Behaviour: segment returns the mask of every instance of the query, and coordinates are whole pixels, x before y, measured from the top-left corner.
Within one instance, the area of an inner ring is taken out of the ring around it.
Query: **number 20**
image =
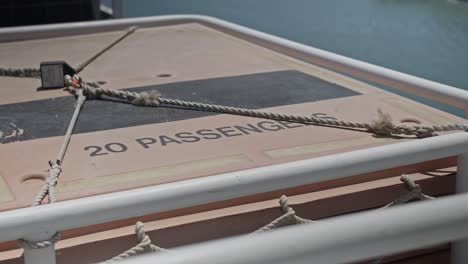
[[[104,151],[102,147],[98,146],[86,146],[84,149],[85,151],[92,150],[92,153],[91,151],[90,156],[100,156],[109,154],[109,152],[112,153],[118,153],[127,151],[127,146],[121,143],[117,143],[113,142],[115,143],[109,143],[104,146],[105,150],[109,151],[108,152]]]

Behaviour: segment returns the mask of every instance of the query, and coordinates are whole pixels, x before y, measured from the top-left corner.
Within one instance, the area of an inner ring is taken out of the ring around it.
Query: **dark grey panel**
[[[324,100],[357,95],[360,93],[297,71],[280,71],[275,72],[191,81],[149,86],[127,89],[135,92],[158,90],[164,97],[256,109]],[[3,105],[0,105],[0,130],[3,135],[0,140],[3,143],[55,136],[64,134],[72,114],[75,100],[72,96]],[[74,133],[82,133],[149,124],[175,121],[206,116],[216,114],[212,113],[166,107],[154,108],[139,107],[116,102],[97,100],[86,101]],[[18,132],[16,136],[8,137],[14,132]]]

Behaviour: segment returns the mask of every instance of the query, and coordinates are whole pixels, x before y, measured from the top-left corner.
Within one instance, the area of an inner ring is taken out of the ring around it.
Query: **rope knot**
[[[409,191],[421,192],[422,190],[421,186],[420,185],[415,183],[408,175],[404,174],[403,174],[400,179],[401,182],[405,183],[406,186]]]
[[[69,75],[65,75],[65,84],[69,92],[76,95],[78,89],[82,89],[83,93],[85,94],[87,99],[95,99],[100,97],[101,96],[101,92],[98,88],[100,87],[100,82],[84,82],[82,78],[80,76],[76,75],[71,76]]]
[[[137,245],[116,256],[109,260],[102,263],[114,263],[127,258],[141,254],[147,252],[162,252],[166,250],[154,245],[149,237],[144,230],[144,225],[142,222],[138,221],[135,226],[135,233],[137,237]]]
[[[138,221],[135,226],[135,232],[137,236],[137,243],[146,248],[147,247],[151,244],[151,240],[148,235],[147,236],[144,230],[144,225],[142,222]]]
[[[431,131],[427,129],[422,128],[418,128],[420,129],[417,129],[416,133],[415,133],[418,138],[425,138],[429,137],[436,136],[438,135],[436,133]]]
[[[422,188],[420,185],[415,183],[408,175],[403,174],[400,179],[405,185],[405,186],[408,190],[408,192],[404,193],[398,198],[392,202],[381,208],[386,208],[391,206],[403,204],[413,200],[430,200],[435,198],[424,194],[423,195]]]
[[[378,109],[378,119],[373,121],[371,125],[371,131],[378,135],[383,136],[390,136],[394,133],[395,127],[395,126],[392,121],[392,117],[388,113],[384,113],[381,109]]]
[[[34,249],[40,249],[49,247],[54,245],[60,238],[60,235],[57,231],[51,238],[47,240],[37,242],[33,242],[23,239],[21,239],[17,240],[18,245],[23,248]]]
[[[282,195],[279,200],[280,207],[282,212],[285,214],[289,212],[291,210],[293,210],[289,205],[287,197],[284,195]]]
[[[82,78],[77,75],[69,76],[71,75],[65,75],[64,80],[65,78],[65,83],[66,87],[72,87],[76,89],[77,89],[81,88]]]
[[[151,91],[149,92],[144,92],[137,94],[137,96],[133,99],[131,103],[134,105],[141,106],[151,106],[155,107],[160,105],[159,97],[160,99],[161,95],[158,91]]]
[[[50,168],[49,170],[49,174],[46,180],[47,181],[49,185],[51,185],[55,186],[57,182],[57,180],[59,176],[62,171],[61,166],[57,163],[53,163]],[[49,187],[50,189],[50,186]]]

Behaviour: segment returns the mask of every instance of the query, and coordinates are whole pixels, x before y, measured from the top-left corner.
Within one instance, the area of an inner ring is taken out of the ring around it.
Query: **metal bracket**
[[[61,88],[65,86],[65,82],[64,75],[74,75],[76,71],[69,65],[64,61],[50,61],[48,62],[41,62],[40,66],[41,74],[42,89]]]

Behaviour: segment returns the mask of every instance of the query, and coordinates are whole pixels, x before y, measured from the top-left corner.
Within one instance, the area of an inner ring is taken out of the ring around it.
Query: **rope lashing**
[[[54,203],[56,201],[55,194],[55,185],[57,184],[58,178],[61,172],[61,168],[59,164],[57,162],[53,162],[55,163],[52,163],[49,170],[49,174],[45,181],[45,182],[41,189],[37,195],[32,206],[39,206],[47,195],[50,203]]]
[[[77,66],[75,70],[77,74],[80,72],[87,66],[103,54],[109,50],[137,30],[137,27],[133,26],[128,28],[124,33],[112,42]],[[10,77],[33,78],[41,78],[41,68],[4,68],[0,67],[0,76]]]
[[[405,135],[410,136],[415,136],[421,138],[435,136],[437,132],[442,132],[460,130],[468,131],[468,126],[464,124],[434,125],[432,126],[413,126],[395,125],[392,121],[390,116],[379,110],[379,118],[371,123],[353,122],[342,120],[336,120],[319,118],[312,116],[305,116],[268,112],[242,108],[211,104],[164,98],[156,91],[139,93],[128,91],[107,89],[89,85],[77,76],[67,76],[68,84],[77,89],[82,89],[85,95],[91,99],[104,99],[107,97],[119,99],[138,106],[157,107],[165,105],[168,106],[174,106],[197,110],[260,118],[292,122],[305,123],[321,126],[328,126],[347,129],[349,128],[377,134],[383,136]]]
[[[380,208],[381,209],[383,209],[397,205],[405,204],[406,203],[413,200],[428,200],[435,199],[435,197],[429,196],[422,193],[422,187],[418,184],[417,184],[407,175],[403,174],[400,179],[405,185],[408,191],[402,194],[396,199],[390,203]],[[380,264],[382,263],[384,258],[383,257],[375,259],[372,263],[373,264]]]
[[[296,215],[295,211],[289,206],[288,198],[284,195],[282,195],[279,200],[280,208],[282,215],[269,223],[250,234],[250,235],[254,235],[270,231],[282,227],[291,225],[311,223],[316,222],[312,220],[302,218]],[[135,228],[135,232],[137,235],[137,245],[113,258],[103,263],[112,263],[146,252],[163,252],[168,250],[153,245],[149,237],[145,234],[143,223],[137,221]],[[409,191],[401,195],[393,202],[382,208],[381,209],[398,204],[402,204],[414,199],[426,200],[436,198],[429,196],[423,194],[421,186],[414,183],[409,176],[403,174],[400,179],[405,185],[408,190]],[[376,264],[380,264],[383,260],[383,258],[378,258],[371,263]]]
[[[144,229],[144,224],[141,222],[137,222],[135,228],[135,232],[137,236],[137,245],[124,252],[113,258],[102,263],[112,263],[120,261],[127,258],[141,254],[147,252],[163,252],[168,250],[159,247],[154,245],[148,235],[145,234]],[[298,224],[310,223],[315,221],[301,218],[295,215],[295,211],[290,207],[286,196],[282,195],[279,200],[280,208],[283,214],[282,216],[274,220],[267,225],[250,234],[256,234],[265,232],[284,226]]]
[[[56,201],[55,194],[55,186],[57,183],[58,178],[61,172],[61,164],[64,157],[70,141],[75,126],[81,109],[86,99],[81,90],[77,94],[78,97],[75,105],[75,109],[71,120],[66,133],[62,144],[60,148],[59,153],[56,160],[50,165],[49,174],[41,190],[36,197],[34,202],[32,206],[36,206],[41,204],[44,198],[48,195],[50,204]]]
[[[309,223],[314,221],[306,219],[300,217],[296,215],[294,210],[290,207],[287,196],[286,195],[282,195],[279,200],[280,207],[282,212],[286,214],[292,212],[294,213],[294,223],[296,224]]]
[[[422,193],[422,187],[418,184],[415,183],[409,176],[405,174],[401,176],[400,181],[402,181],[405,185],[405,186],[408,190],[408,192],[406,192],[401,195],[395,200],[383,207],[381,208],[385,208],[389,207],[406,203],[413,200],[427,200],[436,199],[433,197],[429,196]]]
[[[163,252],[167,250],[154,245],[149,237],[144,230],[144,225],[141,221],[137,222],[135,227],[135,231],[137,238],[137,245],[105,262],[103,263],[111,263],[115,262],[134,256],[147,252]]]
[[[40,69],[36,68],[16,68],[18,69],[12,68],[0,68],[0,76],[13,77],[17,77],[36,78],[40,78],[41,74],[41,73]]]
[[[20,239],[16,242],[23,248],[38,249],[40,249],[52,246],[53,245],[60,239],[60,235],[57,231],[52,237],[47,240],[39,242],[31,242],[24,239]]]
[[[66,151],[70,142],[72,134],[82,107],[86,99],[86,96],[84,96],[83,91],[77,91],[77,100],[75,106],[74,112],[68,127],[63,141],[56,159],[55,161],[49,163],[50,167],[48,176],[46,179],[44,184],[39,192],[36,196],[32,205],[33,207],[41,205],[42,202],[47,195],[49,203],[53,203],[56,202],[56,198],[55,187],[58,181],[58,179],[62,170],[61,165],[66,153]],[[18,240],[19,245],[24,248],[31,248],[35,249],[48,247],[54,245],[59,239],[59,233],[55,233],[50,239],[44,241],[34,242],[23,239]]]
[[[286,196],[282,195],[279,200],[280,207],[283,214],[268,224],[260,228],[251,234],[257,234],[265,232],[285,226],[299,224],[311,223],[315,221],[302,218],[296,215],[295,211],[289,206],[288,200]]]

